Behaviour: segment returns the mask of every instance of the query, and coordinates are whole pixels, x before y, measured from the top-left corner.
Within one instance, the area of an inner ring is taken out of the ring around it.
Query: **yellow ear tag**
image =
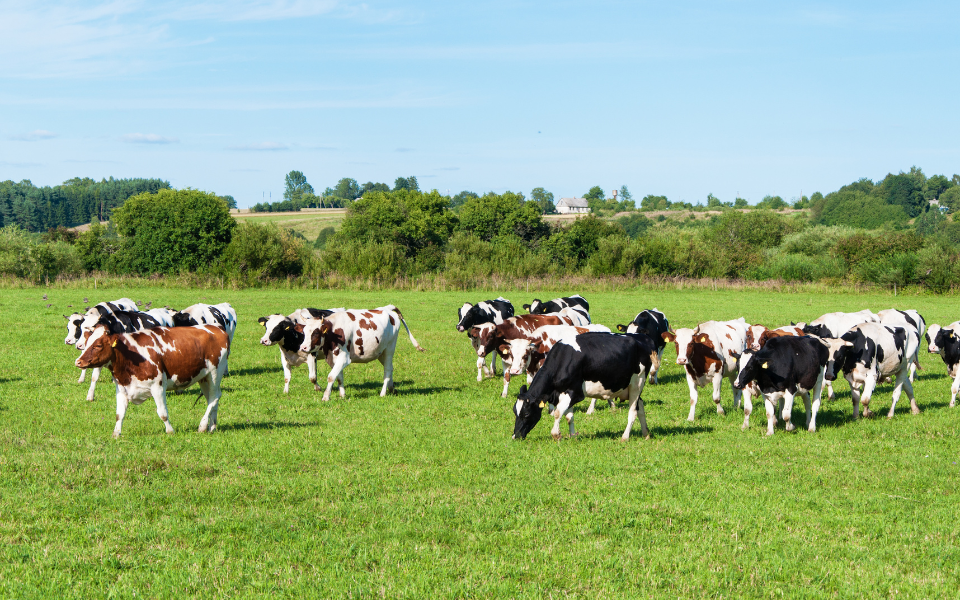
[[[544,402],[540,402],[539,405],[540,408],[542,409],[545,405],[545,403]]]
[[[770,363],[766,362],[762,364],[762,368],[764,369],[768,369],[768,364]]]
[[[703,337],[702,335],[699,341],[700,343],[704,343],[706,341],[707,337],[707,336],[704,335]]]
[[[116,347],[117,343],[117,340],[115,340],[111,345],[111,347]]]

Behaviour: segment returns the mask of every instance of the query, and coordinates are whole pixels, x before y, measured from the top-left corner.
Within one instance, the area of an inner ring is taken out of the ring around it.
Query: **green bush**
[[[16,225],[0,228],[0,274],[16,276],[36,281],[60,275],[79,275],[82,271],[82,264],[74,247],[67,243],[60,241],[48,243],[40,243],[38,239]]]
[[[337,231],[332,227],[325,227],[320,230],[317,238],[314,243],[314,248],[321,250],[325,248],[328,241]]]
[[[746,274],[747,278],[755,280],[780,280],[792,282],[810,282],[841,277],[845,272],[842,260],[828,255],[820,255],[812,256],[795,253],[784,253],[779,250],[772,250],[767,253],[763,264],[749,270]]]
[[[833,248],[834,255],[843,259],[848,266],[854,268],[863,262],[875,262],[892,255],[906,253],[914,253],[924,246],[923,239],[914,232],[905,232],[901,233],[885,232],[877,233],[860,231],[852,235],[840,239]]]
[[[389,242],[380,242],[366,243],[354,241],[345,241],[332,245],[321,253],[320,258],[322,270],[353,276],[375,279],[391,279],[411,272],[411,261],[407,258],[405,248],[397,243]]]
[[[856,233],[854,229],[843,226],[829,226],[817,225],[796,233],[790,234],[784,237],[780,246],[781,251],[788,254],[800,254],[808,256],[816,256],[830,253],[841,239],[848,237]]]
[[[859,263],[853,270],[853,275],[855,279],[874,283],[886,286],[902,286],[917,282],[919,261],[917,253],[909,252],[903,252],[895,254],[886,255],[879,258]]]
[[[249,283],[265,280],[300,275],[307,271],[312,259],[312,254],[301,236],[296,236],[291,230],[280,227],[274,223],[241,222],[235,229],[230,243],[224,254],[221,266],[223,272],[238,275]]]
[[[894,228],[900,228],[906,225],[909,218],[904,209],[898,205],[888,204],[882,199],[877,196],[854,190],[835,192],[827,195],[821,204],[814,204],[812,217],[814,224],[847,226],[862,229],[876,229],[886,226]]]
[[[936,293],[944,293],[960,285],[960,254],[946,246],[936,244],[924,248],[917,253],[918,263],[917,272],[919,281],[927,288]]]
[[[635,271],[635,264],[630,264],[627,251],[633,244],[629,238],[619,235],[614,235],[599,239],[597,243],[597,251],[591,254],[587,262],[589,271],[595,275],[614,275],[623,276]]]

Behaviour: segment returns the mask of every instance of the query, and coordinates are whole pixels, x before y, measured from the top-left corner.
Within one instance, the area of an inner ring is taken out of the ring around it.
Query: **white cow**
[[[420,351],[424,351],[413,336],[398,309],[393,304],[375,309],[367,310],[348,310],[332,314],[318,323],[310,322],[304,326],[304,341],[300,348],[301,352],[311,352],[316,348],[320,349],[331,369],[327,379],[328,384],[323,397],[324,402],[329,400],[334,381],[339,381],[339,392],[341,397],[345,396],[344,381],[342,375],[345,368],[353,362],[364,363],[379,359],[384,369],[384,381],[380,397],[395,389],[393,378],[393,360],[401,323],[406,330],[412,344]]]

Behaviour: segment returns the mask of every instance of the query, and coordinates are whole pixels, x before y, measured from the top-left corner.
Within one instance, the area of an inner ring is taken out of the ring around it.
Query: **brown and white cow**
[[[308,376],[316,391],[322,390],[317,383],[316,360],[316,350],[311,353],[300,352],[300,348],[304,340],[303,330],[306,323],[315,320],[320,321],[334,312],[343,311],[343,308],[331,309],[301,308],[286,316],[279,314],[274,314],[259,318],[258,322],[265,327],[265,333],[259,342],[265,346],[277,345],[280,349],[280,357],[284,375],[284,394],[288,394],[291,377],[291,371],[298,366],[305,363],[308,369]]]
[[[800,327],[791,325],[789,326],[785,326],[775,329],[768,329],[761,334],[755,347],[751,345],[750,349],[756,351],[760,350],[769,340],[778,337],[801,337],[806,335]]]
[[[393,304],[375,309],[367,310],[353,309],[334,313],[319,322],[309,322],[304,327],[304,340],[299,351],[308,353],[319,347],[331,369],[323,400],[329,400],[334,382],[339,381],[339,392],[341,397],[345,397],[343,370],[352,362],[363,363],[379,360],[384,366],[384,381],[380,397],[395,389],[393,378],[393,360],[401,323],[406,330],[412,344],[420,351],[425,351],[412,335],[399,310]]]
[[[207,409],[197,429],[202,432],[215,430],[223,377],[230,348],[229,337],[223,329],[212,325],[173,328],[157,327],[132,333],[110,334],[105,326],[99,324],[88,338],[84,352],[74,363],[80,368],[109,367],[117,387],[117,402],[116,423],[113,434],[114,438],[119,438],[127,407],[130,403],[139,404],[152,397],[156,404],[158,417],[164,422],[167,433],[173,433],[166,406],[166,390],[171,389],[184,389],[197,382],[207,401]]]
[[[490,327],[489,324],[473,328],[470,333],[471,338],[476,340],[477,355],[481,358],[485,357],[491,352],[498,351],[499,347],[513,339],[525,339],[540,327],[548,325],[566,325],[571,326],[582,323],[578,315],[561,315],[557,313],[551,314],[530,314],[514,316],[506,320],[501,324]],[[507,397],[509,389],[510,376],[510,370],[504,368],[504,385],[501,397]]]
[[[676,363],[685,368],[690,395],[690,409],[687,421],[694,421],[698,396],[697,388],[713,383],[713,399],[716,405],[718,414],[724,414],[721,402],[721,385],[723,378],[729,378],[732,384],[738,374],[738,359],[746,347],[747,325],[742,317],[736,320],[722,322],[710,321],[702,323],[693,329],[683,328],[662,334],[663,339],[676,344],[678,356]],[[739,405],[741,391],[734,387],[734,407]]]

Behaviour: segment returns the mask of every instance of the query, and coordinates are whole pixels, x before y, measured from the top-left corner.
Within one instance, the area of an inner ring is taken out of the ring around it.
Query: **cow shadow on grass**
[[[667,384],[682,382],[686,382],[686,376],[682,373],[673,373],[667,374],[661,371],[657,378],[658,384],[652,384],[650,383],[646,384],[655,388]]]
[[[268,421],[263,422],[233,423],[218,424],[217,430],[222,432],[227,431],[257,431],[279,429],[296,428],[315,427],[319,425],[319,421],[304,422],[306,423],[296,422]]]
[[[278,372],[282,373],[282,368],[274,367],[261,366],[259,367],[249,367],[233,370],[232,369],[230,374],[223,379],[228,379],[231,377],[251,375],[256,375],[266,373],[274,373]]]
[[[21,381],[23,380],[23,377],[0,377],[0,384],[8,383],[12,382]]]
[[[660,437],[669,437],[681,435],[695,435],[712,432],[715,428],[705,425],[694,425],[684,426],[650,426],[649,430],[651,437],[655,438]],[[623,429],[618,430],[611,430],[599,431],[589,434],[578,434],[579,437],[587,439],[614,439],[618,440],[622,439]],[[635,438],[642,439],[639,424],[635,424],[631,432],[631,440]]]

